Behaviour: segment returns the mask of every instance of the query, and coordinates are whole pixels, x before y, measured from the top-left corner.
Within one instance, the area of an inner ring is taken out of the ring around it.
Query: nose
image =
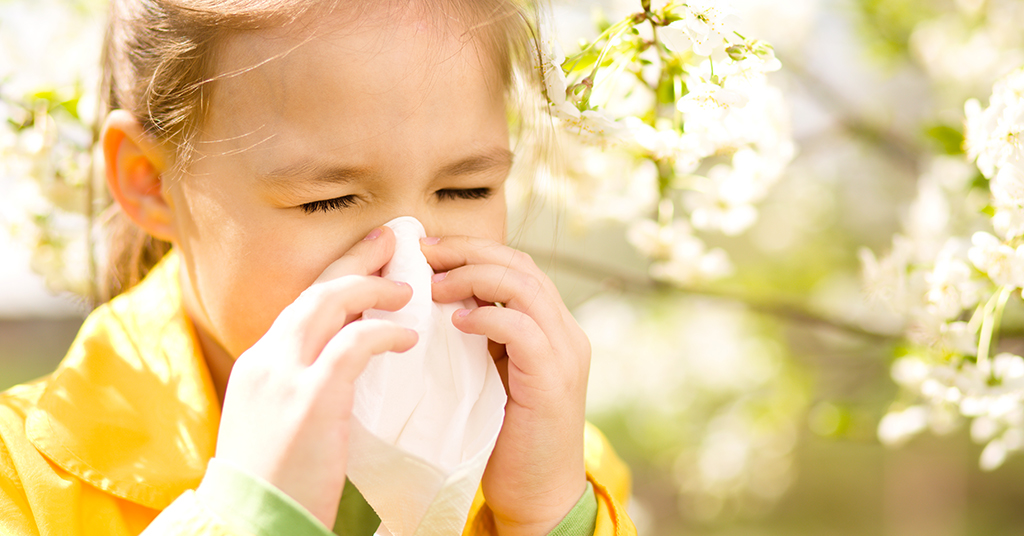
[[[438,208],[427,202],[407,202],[389,212],[385,222],[390,221],[396,218],[405,216],[416,218],[424,228],[426,236],[442,236],[444,232],[443,218],[438,213]]]

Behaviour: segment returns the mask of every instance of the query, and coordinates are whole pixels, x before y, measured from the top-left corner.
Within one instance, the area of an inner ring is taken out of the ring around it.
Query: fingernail
[[[400,281],[394,281],[395,284],[400,287],[409,287],[410,285],[408,283]]]
[[[425,244],[426,245],[435,245],[439,243],[441,239],[438,237],[425,237],[420,239],[421,243]]]
[[[443,273],[438,273],[433,275],[431,279],[434,283],[440,282],[445,279],[446,275],[447,277],[448,272],[441,272]]]
[[[378,227],[371,231],[364,239],[365,240],[374,240],[379,237],[382,233],[383,232],[382,228]]]
[[[458,309],[460,310],[456,311],[456,316],[460,318],[462,318],[468,315],[471,311],[470,309]]]

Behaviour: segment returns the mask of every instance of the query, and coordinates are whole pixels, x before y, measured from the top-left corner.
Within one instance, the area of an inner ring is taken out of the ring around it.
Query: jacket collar
[[[138,286],[93,311],[84,323],[64,360],[49,380],[37,404],[27,415],[26,431],[32,444],[55,464],[101,490],[150,508],[163,509],[185,490],[196,488],[215,449],[220,410],[219,404],[192,325],[183,310],[178,277],[179,257],[173,252],[163,259]]]

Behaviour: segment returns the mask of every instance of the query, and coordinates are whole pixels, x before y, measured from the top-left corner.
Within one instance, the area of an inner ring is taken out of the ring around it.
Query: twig
[[[799,63],[791,59],[785,59],[786,71],[814,97],[830,111],[835,114],[836,120],[842,129],[857,137],[869,142],[892,160],[910,171],[915,177],[918,171],[919,159],[918,155],[921,151],[912,143],[904,139],[883,125],[868,119],[855,111],[857,107],[837,91],[828,83],[802,67]]]
[[[799,324],[841,332],[878,342],[889,342],[898,340],[900,336],[870,331],[860,326],[841,319],[833,318],[811,311],[805,306],[780,300],[766,300],[756,299],[737,293],[692,286],[674,285],[657,281],[647,276],[641,276],[616,271],[591,260],[552,251],[523,248],[523,251],[538,259],[549,259],[555,267],[568,270],[577,274],[603,283],[610,287],[637,294],[656,292],[674,292],[742,303],[750,310],[762,314],[775,317]]]

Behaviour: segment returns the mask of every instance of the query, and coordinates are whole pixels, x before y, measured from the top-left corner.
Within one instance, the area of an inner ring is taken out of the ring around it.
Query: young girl
[[[0,534],[331,534],[372,534],[379,521],[345,478],[354,382],[373,355],[412,348],[417,334],[384,320],[361,320],[364,309],[399,310],[411,297],[411,288],[378,277],[394,251],[394,234],[382,224],[398,216],[415,216],[427,230],[421,249],[434,270],[433,299],[447,303],[473,297],[483,306],[454,313],[457,329],[486,336],[508,394],[504,421],[463,534],[634,534],[622,506],[628,491],[628,473],[599,433],[583,421],[590,346],[548,278],[523,254],[504,245],[506,213],[504,185],[512,163],[507,108],[517,72],[535,76],[529,69],[531,9],[513,0],[415,0],[315,3],[280,0],[115,0],[106,49],[108,113],[101,137],[108,185],[123,214],[147,234],[116,234],[143,282],[117,280],[127,291],[92,313],[55,374],[0,395]]]

